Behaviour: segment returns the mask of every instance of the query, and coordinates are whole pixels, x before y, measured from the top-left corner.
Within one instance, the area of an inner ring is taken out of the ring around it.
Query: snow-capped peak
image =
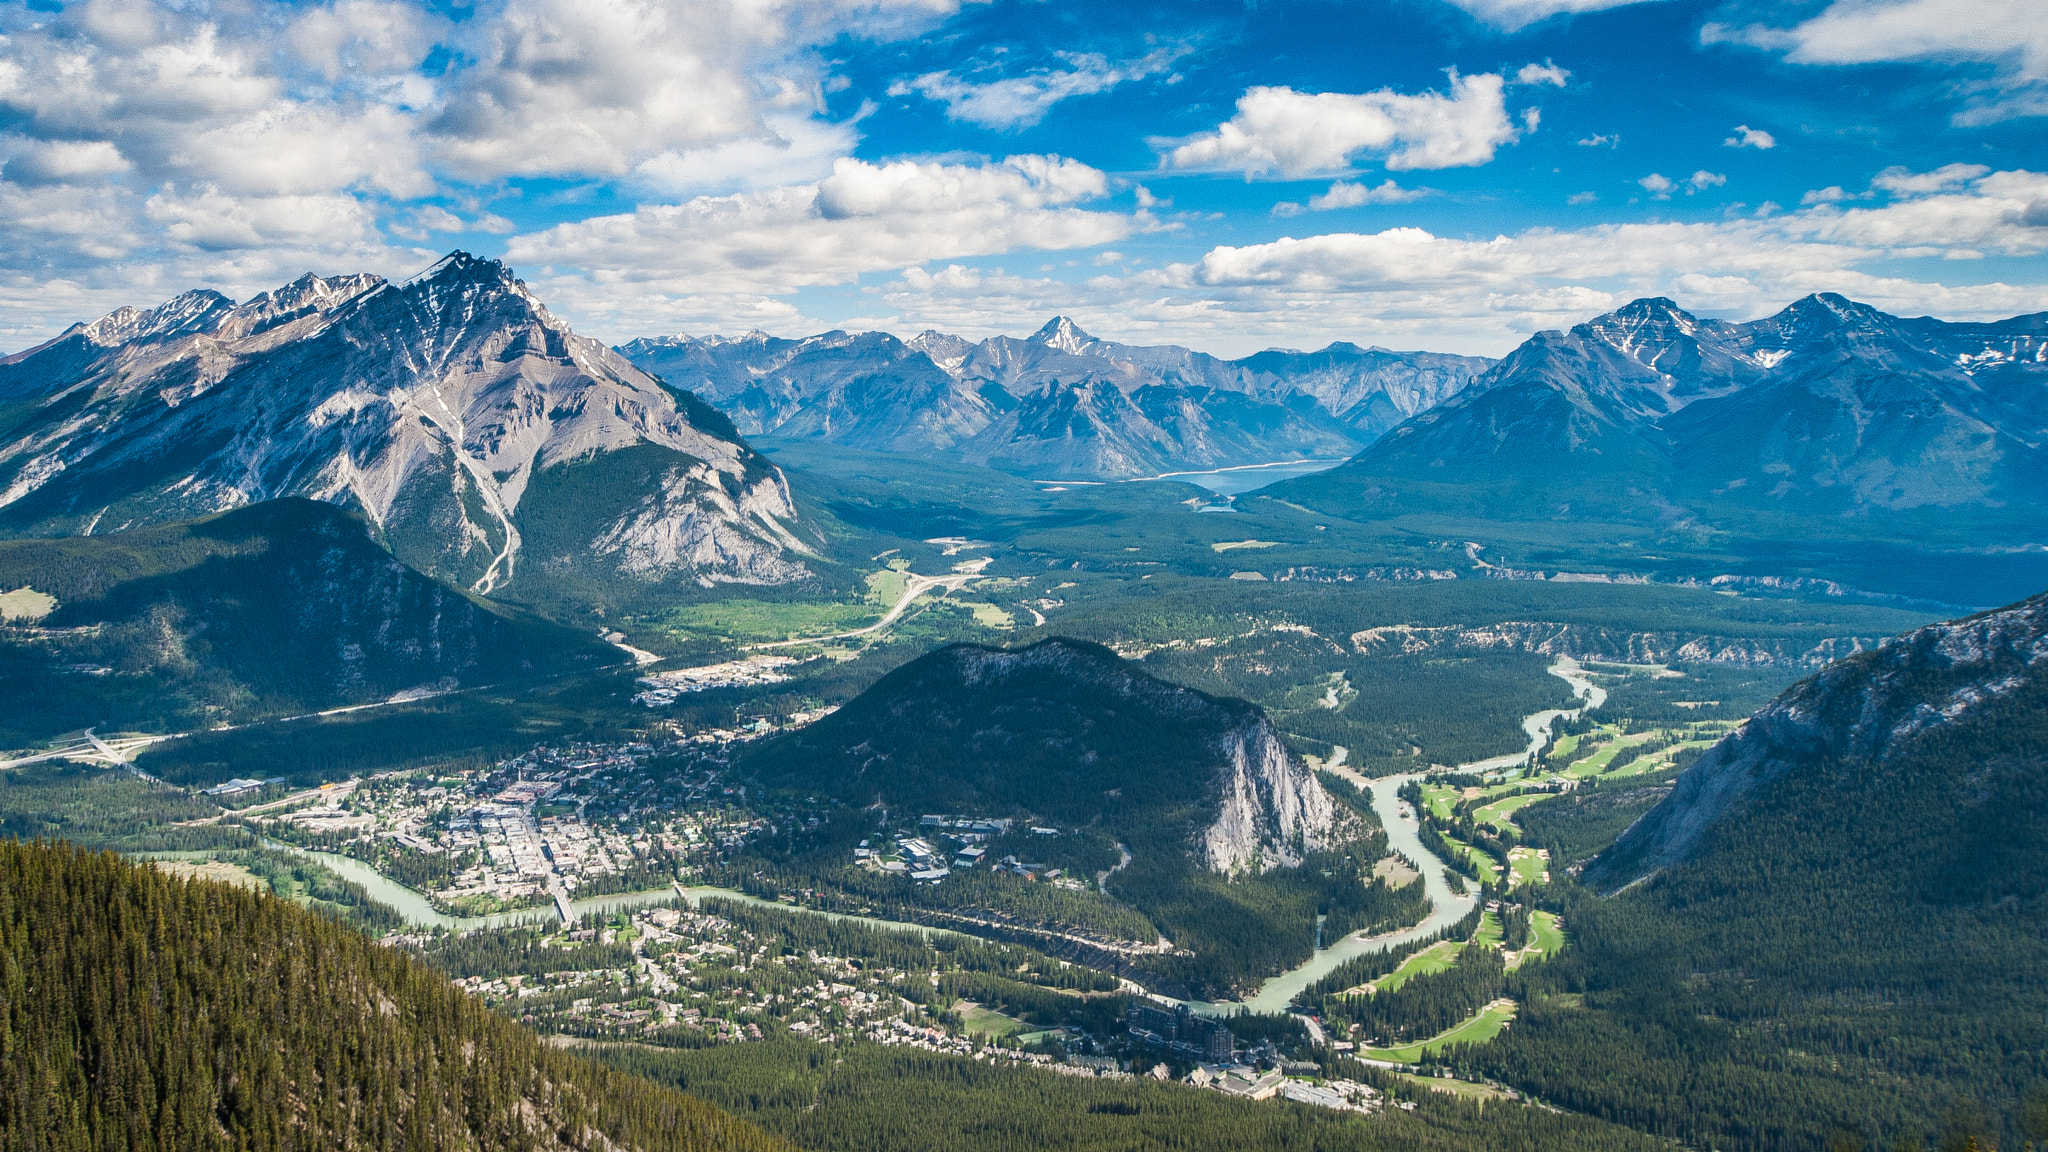
[[[1069,317],[1055,316],[1031,336],[1030,340],[1071,354],[1083,351],[1087,346],[1096,342],[1095,338],[1078,327]]]

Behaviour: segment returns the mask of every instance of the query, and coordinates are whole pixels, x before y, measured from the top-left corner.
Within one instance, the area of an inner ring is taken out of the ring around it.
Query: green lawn
[[[1510,851],[1510,863],[1512,867],[1513,878],[1516,885],[1534,885],[1543,883],[1543,874],[1546,869],[1546,863],[1533,849],[1517,848]]]
[[[881,616],[872,605],[831,602],[774,602],[738,599],[675,607],[661,617],[657,626],[667,631],[698,636],[717,636],[740,640],[779,640],[847,631],[874,623]]]
[[[1414,977],[1443,971],[1455,966],[1456,954],[1463,944],[1455,941],[1441,941],[1408,957],[1395,971],[1372,983],[1377,992],[1392,992]]]
[[[1522,808],[1550,797],[1548,793],[1526,793],[1490,803],[1474,811],[1475,822],[1489,824],[1499,829],[1514,828],[1511,816]]]
[[[1485,945],[1498,946],[1503,938],[1503,929],[1498,914],[1491,911],[1483,912],[1480,926],[1471,939],[1471,942]]]
[[[1035,1030],[1025,1022],[968,1001],[963,1001],[957,1006],[963,1029],[971,1035],[987,1039],[998,1039]]]
[[[1554,955],[1561,950],[1566,940],[1556,913],[1539,910],[1532,913],[1531,942],[1546,956]]]
[[[1394,1048],[1368,1048],[1363,1051],[1370,1058],[1406,1063],[1416,1063],[1425,1055],[1436,1055],[1452,1045],[1485,1043],[1496,1037],[1515,1014],[1516,1006],[1511,1002],[1500,1002],[1486,1007],[1461,1023],[1430,1039]]]

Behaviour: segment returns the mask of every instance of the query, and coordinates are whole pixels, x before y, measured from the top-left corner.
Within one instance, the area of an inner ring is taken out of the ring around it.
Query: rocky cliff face
[[[1175,346],[1134,346],[1096,339],[1066,317],[1056,317],[1029,338],[996,337],[978,342],[930,331],[904,343],[885,333],[832,333],[786,341],[756,333],[735,337],[637,339],[618,348],[628,358],[711,401],[748,433],[811,437],[869,450],[935,453],[1025,474],[1078,477],[1120,477],[1349,454],[1398,422],[1456,393],[1493,362],[1480,358],[1367,349],[1339,342],[1315,353],[1274,351],[1231,362]]]
[[[1756,796],[1782,777],[1823,763],[1864,762],[1877,771],[1966,727],[2002,701],[2048,683],[2048,593],[2001,610],[1923,628],[1886,641],[1875,650],[1837,661],[1774,700],[1738,731],[1716,744],[1680,778],[1670,796],[1638,821],[1586,872],[1590,881],[1613,888],[1699,853],[1720,822],[1737,817]]]
[[[781,582],[804,578],[809,550],[781,473],[742,444],[728,421],[685,394],[670,391],[616,353],[570,331],[501,264],[457,252],[413,281],[397,285],[373,276],[309,277],[239,305],[211,292],[188,293],[152,310],[123,309],[0,364],[0,389],[33,405],[0,430],[0,530],[21,534],[88,533],[197,515],[281,496],[300,495],[360,509],[402,560],[485,594],[578,566],[585,577],[646,582]],[[631,456],[639,487],[617,487],[621,456]]]
[[[830,790],[848,801],[922,812],[973,812],[994,816],[1021,814],[1074,827],[1109,823],[1134,851],[1174,850],[1199,867],[1226,874],[1297,865],[1304,851],[1332,846],[1350,833],[1349,819],[1310,772],[1289,756],[1264,714],[1242,701],[1216,699],[1151,677],[1106,648],[1080,641],[1053,638],[1015,651],[955,644],[908,663],[825,719],[750,754],[749,765],[770,782]]]

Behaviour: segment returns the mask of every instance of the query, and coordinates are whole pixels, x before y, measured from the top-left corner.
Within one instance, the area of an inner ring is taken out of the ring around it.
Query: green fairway
[[[1566,939],[1556,913],[1539,910],[1532,913],[1531,943],[1546,956],[1556,955],[1562,948]]]
[[[1473,814],[1475,822],[1485,824],[1504,829],[1514,827],[1511,818],[1514,813],[1527,806],[1549,798],[1549,793],[1525,793],[1488,804],[1476,810]]]
[[[1514,885],[1535,885],[1543,883],[1543,875],[1547,868],[1547,862],[1533,849],[1519,847],[1510,851],[1510,861]]]
[[[1370,1058],[1403,1063],[1416,1063],[1426,1055],[1433,1056],[1454,1045],[1486,1043],[1496,1037],[1513,1017],[1517,1006],[1511,1001],[1501,1000],[1489,1005],[1461,1023],[1430,1039],[1392,1048],[1366,1048],[1363,1053]]]
[[[1503,928],[1498,914],[1492,911],[1486,911],[1482,916],[1480,926],[1471,939],[1473,943],[1490,946],[1499,946],[1503,936]]]
[[[1443,971],[1455,966],[1456,955],[1462,944],[1456,941],[1441,941],[1408,957],[1395,971],[1371,984],[1377,992],[1393,992],[1414,977]]]

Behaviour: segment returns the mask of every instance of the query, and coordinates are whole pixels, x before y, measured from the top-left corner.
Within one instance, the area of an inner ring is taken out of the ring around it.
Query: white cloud
[[[1599,199],[1596,193],[1589,191],[1582,191],[1571,195],[1567,199],[1567,203],[1571,205],[1581,205],[1595,202]]]
[[[1606,147],[1612,149],[1618,147],[1619,138],[1618,134],[1596,134],[1581,139],[1576,142],[1581,147]]]
[[[1768,151],[1776,146],[1775,138],[1766,130],[1750,128],[1746,125],[1738,125],[1733,129],[1734,135],[1724,140],[1724,147],[1748,147]]]
[[[1516,74],[1516,83],[1527,86],[1542,84],[1549,84],[1559,87],[1565,87],[1571,73],[1547,59],[1542,64],[1530,63],[1524,65]]]
[[[86,183],[127,172],[132,166],[113,143],[105,141],[28,141],[0,168],[0,178],[22,185],[38,185]]]
[[[819,183],[639,208],[635,212],[564,224],[510,241],[507,255],[566,302],[563,307],[613,330],[628,306],[643,309],[650,298],[705,300],[784,295],[804,287],[845,283],[864,273],[1024,249],[1072,249],[1110,243],[1153,225],[1146,213],[1129,216],[1078,207],[1108,195],[1107,179],[1099,170],[1061,157],[1029,155],[979,165],[839,160],[828,178]]]
[[[1668,199],[1677,186],[1673,180],[1654,172],[1636,182],[1656,199],[1663,200]]]
[[[1555,16],[1599,11],[1650,1],[1646,0],[1449,0],[1483,22],[1498,28],[1513,31]]]
[[[892,84],[887,92],[894,97],[914,93],[945,104],[948,118],[1000,129],[1024,128],[1038,124],[1054,105],[1066,99],[1109,91],[1122,83],[1164,73],[1183,52],[1160,49],[1134,60],[1114,62],[1100,53],[1059,53],[1065,69],[1035,69],[1022,75],[981,82],[962,78],[948,71],[933,72]]]
[[[1165,165],[1188,170],[1241,171],[1248,177],[1271,172],[1289,178],[1346,171],[1360,153],[1383,154],[1389,170],[1435,169],[1475,166],[1490,162],[1499,146],[1515,142],[1520,136],[1507,117],[1500,74],[1461,76],[1451,72],[1450,91],[1405,95],[1386,89],[1362,94],[1304,93],[1285,87],[1252,87],[1238,101],[1236,115],[1213,132],[1201,134],[1175,146],[1162,160]]]
[[[1703,170],[1697,170],[1686,181],[1687,194],[1691,195],[1708,189],[1706,188],[1724,186],[1727,182],[1727,177],[1722,174],[1718,174]]]
[[[1955,190],[1963,187],[1989,173],[1991,169],[1984,165],[1953,163],[1927,173],[1914,173],[1903,167],[1891,167],[1879,173],[1871,182],[1871,189],[1901,196],[1915,196]]]
[[[776,113],[765,118],[762,136],[736,140],[706,148],[665,152],[641,162],[634,171],[638,183],[653,195],[668,196],[737,191],[816,181],[830,174],[834,160],[850,154],[861,139],[853,121],[829,122],[808,113]]]
[[[1979,122],[2011,116],[2048,114],[2048,23],[2037,0],[1835,0],[1817,15],[1792,27],[1707,23],[1700,32],[1704,43],[1737,43],[1779,52],[1793,64],[1840,65],[1904,61],[1993,64],[1998,74],[1997,96],[1976,102],[1957,118],[1965,122]]]
[[[1334,182],[1326,192],[1310,198],[1305,208],[1300,203],[1286,202],[1276,204],[1272,212],[1274,216],[1291,217],[1306,211],[1324,211],[1351,208],[1374,204],[1405,203],[1431,195],[1430,190],[1401,188],[1391,177],[1378,186],[1344,181]]]
[[[1705,223],[1604,225],[1574,230],[1535,229],[1485,240],[1438,236],[1419,228],[1332,234],[1213,249],[1196,259],[1121,276],[1099,276],[1080,286],[1056,280],[1029,280],[966,267],[907,273],[882,293],[908,332],[928,326],[977,332],[1025,330],[1045,314],[1062,310],[1104,318],[1101,334],[1127,340],[1168,340],[1235,355],[1276,344],[1317,347],[1331,339],[1499,355],[1537,328],[1567,326],[1638,296],[1668,294],[1701,314],[1741,319],[1768,313],[1811,291],[1837,291],[1900,314],[1983,320],[2048,309],[2048,284],[1941,284],[1933,272],[1951,266],[1935,259],[1923,280],[1897,274],[1900,260],[1979,254],[2028,255],[2048,250],[2048,210],[2027,221],[2028,204],[2048,204],[2048,176],[2024,171],[1986,174],[1965,186],[1882,207],[1843,212],[1833,207]]]

